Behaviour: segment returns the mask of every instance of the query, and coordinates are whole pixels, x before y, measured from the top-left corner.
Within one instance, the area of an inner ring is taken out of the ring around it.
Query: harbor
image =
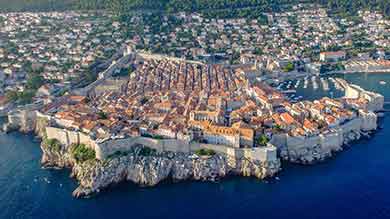
[[[294,79],[287,79],[278,83],[274,85],[275,88],[283,93],[287,96],[290,101],[295,102],[303,100],[314,100],[324,96],[331,98],[336,98],[340,97],[344,94],[345,86],[340,79],[353,80],[351,81],[365,80],[369,80],[368,82],[371,86],[375,86],[381,90],[385,90],[390,82],[390,74],[384,74],[383,72],[371,73],[355,73],[344,74],[344,73],[335,74],[315,75],[307,75],[303,77],[298,77]]]
[[[323,77],[319,76],[306,76],[306,77],[293,80],[290,80],[279,83],[276,88],[287,96],[290,101],[295,102],[303,100],[313,100],[319,97],[324,96],[331,97],[329,98],[341,97],[343,93],[345,88],[338,82],[338,80],[331,76],[327,76]]]

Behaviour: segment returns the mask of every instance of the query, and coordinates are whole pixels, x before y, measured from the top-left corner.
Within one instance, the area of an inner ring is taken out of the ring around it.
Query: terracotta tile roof
[[[280,117],[287,125],[291,125],[291,124],[295,123],[295,119],[288,113],[282,113],[280,116]]]

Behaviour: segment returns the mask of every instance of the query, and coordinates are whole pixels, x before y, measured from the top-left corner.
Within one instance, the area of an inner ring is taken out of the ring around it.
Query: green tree
[[[214,150],[210,149],[205,149],[201,148],[203,149],[199,149],[195,151],[195,154],[199,156],[212,156],[216,154],[216,152]]]
[[[27,84],[27,88],[36,90],[37,89],[41,87],[44,83],[44,78],[38,74],[32,73],[32,74],[28,76]]]
[[[267,137],[265,135],[261,135],[258,139],[258,142],[257,143],[261,146],[266,146],[267,145],[269,141]]]
[[[16,91],[7,91],[6,93],[6,97],[8,101],[12,102],[16,102],[18,99],[18,92]]]
[[[75,144],[71,146],[71,153],[72,157],[77,161],[75,162],[82,163],[86,161],[96,159],[96,155],[94,150],[88,147],[84,144]]]
[[[294,70],[295,68],[294,64],[291,62],[289,62],[283,69],[284,72],[290,72]]]

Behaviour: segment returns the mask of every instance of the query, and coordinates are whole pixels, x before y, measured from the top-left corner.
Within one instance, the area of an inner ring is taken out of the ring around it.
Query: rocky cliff
[[[64,148],[56,149],[51,148],[42,143],[41,147],[43,151],[42,164],[47,167],[57,167],[62,168],[67,167],[72,169],[72,176],[78,180],[80,186],[72,193],[76,197],[83,197],[98,193],[103,189],[124,181],[129,181],[142,186],[154,186],[165,180],[180,181],[187,180],[210,181],[215,181],[229,175],[253,176],[261,179],[273,176],[280,170],[280,161],[268,162],[261,162],[251,161],[246,159],[238,160],[222,155],[218,155],[203,157],[194,156],[190,154],[181,153],[165,152],[159,153],[155,152],[146,156],[140,153],[140,147],[136,147],[135,149],[124,154],[118,154],[102,161],[96,160],[89,160],[81,163],[77,162],[73,159],[69,150]]]

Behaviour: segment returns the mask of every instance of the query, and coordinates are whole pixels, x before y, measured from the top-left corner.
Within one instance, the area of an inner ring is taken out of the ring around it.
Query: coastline
[[[276,173],[280,171],[280,160],[273,162],[254,162],[247,160],[238,160],[219,154],[211,156],[196,157],[189,154],[168,152],[158,153],[158,152],[147,155],[143,155],[141,151],[143,147],[136,147],[131,151],[115,155],[102,161],[95,159],[80,163],[71,156],[70,151],[63,148],[59,151],[53,151],[42,142],[41,147],[43,153],[41,162],[44,167],[65,168],[71,169],[71,176],[79,182],[79,187],[74,190],[73,196],[78,198],[83,197],[88,197],[99,192],[104,189],[125,181],[130,181],[141,186],[149,187],[154,186],[164,181],[170,181],[175,182],[191,180],[198,181],[209,181],[214,182],[229,176],[250,176],[262,179],[273,177]]]
[[[192,150],[186,152],[158,150],[146,155],[140,152],[147,144],[138,144],[130,145],[126,140],[124,144],[117,141],[103,143],[95,142],[91,143],[95,152],[104,151],[104,147],[113,149],[98,158],[79,163],[72,155],[71,144],[80,143],[80,139],[86,139],[64,129],[53,128],[49,119],[35,110],[27,111],[8,116],[12,118],[6,126],[9,130],[16,130],[26,133],[30,132],[41,138],[48,135],[52,138],[60,135],[64,137],[60,148],[54,149],[45,144],[44,137],[41,143],[42,157],[41,162],[43,167],[61,169],[67,168],[71,170],[71,177],[78,181],[79,185],[73,193],[76,198],[89,197],[111,186],[122,182],[129,181],[142,186],[150,187],[166,181],[176,182],[189,180],[200,181],[217,181],[228,176],[234,176],[255,177],[259,179],[263,179],[275,176],[281,169],[281,159],[293,163],[311,165],[328,159],[348,147],[350,143],[363,137],[369,132],[373,132],[378,128],[377,115],[371,112],[365,113],[359,112],[359,117],[354,120],[346,122],[343,126],[330,133],[301,138],[299,137],[277,136],[281,139],[271,140],[270,145],[274,145],[278,150],[278,155],[276,159],[252,159],[251,155],[245,155],[245,149],[242,156],[230,156],[226,153],[220,153],[210,156],[195,156]],[[348,92],[354,95],[372,94],[376,97],[375,93],[366,91],[358,86],[348,84]],[[372,111],[379,111],[383,106],[383,100],[374,98],[371,103]],[[78,139],[74,143],[69,139]],[[93,140],[87,139],[86,143]]]
[[[77,181],[79,185],[71,194],[76,198],[89,198],[103,191],[123,182],[131,182],[142,187],[152,187],[165,182],[200,181],[217,182],[226,178],[234,176],[241,177],[254,177],[262,180],[274,177],[282,170],[282,163],[279,159],[276,163],[253,163],[246,160],[232,160],[231,158],[218,154],[213,156],[193,157],[189,154],[168,152],[151,154],[153,155],[143,156],[139,154],[139,148],[124,154],[113,156],[104,161],[93,160],[82,163],[77,163],[66,149],[62,148],[60,152],[51,150],[41,140],[41,144],[42,157],[41,162],[42,168],[61,170],[68,169],[71,171],[70,177]],[[340,149],[331,153],[318,157],[310,162],[298,162],[290,160],[285,157],[284,162],[302,165],[314,165],[325,161],[335,157],[343,151],[353,146],[354,143],[360,140],[360,137],[340,146]],[[25,134],[30,133],[35,137],[40,139],[39,134],[33,131],[29,132],[19,130],[17,131]],[[362,136],[369,138],[371,136]],[[376,134],[373,130],[371,133]]]

